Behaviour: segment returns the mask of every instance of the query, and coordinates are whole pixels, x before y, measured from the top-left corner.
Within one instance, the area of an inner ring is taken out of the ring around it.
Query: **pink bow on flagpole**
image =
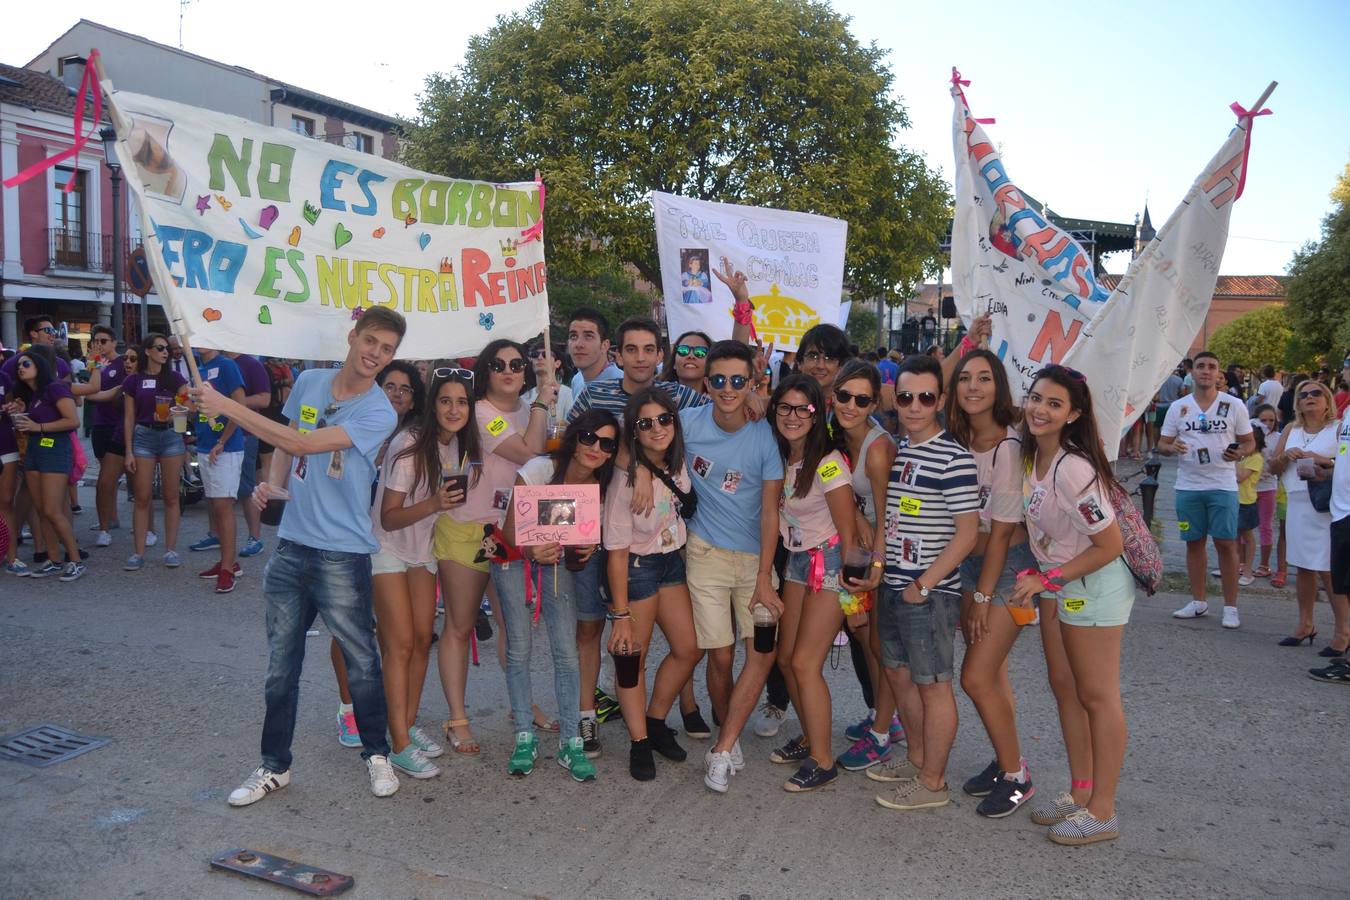
[[[964,105],[969,112],[970,106],[962,88],[971,84],[970,80],[962,79],[961,74],[957,68],[953,66],[951,81],[953,88],[960,97]],[[993,124],[997,121],[992,118],[979,118],[973,119],[976,123],[984,125],[989,124]]]
[[[520,243],[527,243],[536,239],[541,239],[544,225],[544,211],[546,192],[546,188],[540,173],[536,169],[535,183],[539,191],[539,204],[540,216],[536,222],[522,231]]]
[[[1236,101],[1231,104],[1230,108],[1238,118],[1239,125],[1246,124],[1242,157],[1241,173],[1233,200],[1235,201],[1241,197],[1244,191],[1247,172],[1247,164],[1251,140],[1251,134],[1255,118],[1272,114],[1272,110],[1260,106],[1270,94],[1269,88],[1256,105],[1256,111],[1249,111]]]
[[[78,156],[94,135],[98,132],[103,110],[103,100],[96,72],[96,62],[99,56],[98,49],[92,49],[88,58],[76,98],[73,121],[73,145],[60,153],[37,162],[3,182],[4,187],[14,187],[67,160]],[[93,123],[87,135],[83,130],[86,95],[90,90],[93,95]],[[62,189],[66,194],[76,187],[76,179],[70,178]]]

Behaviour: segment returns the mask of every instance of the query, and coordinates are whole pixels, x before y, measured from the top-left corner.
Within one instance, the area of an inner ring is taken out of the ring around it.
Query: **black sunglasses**
[[[723,390],[729,379],[733,389],[738,391],[743,389],[747,384],[749,379],[745,376],[737,375],[728,376],[724,374],[717,374],[708,376],[709,383],[714,390]]]
[[[896,394],[897,403],[900,407],[907,408],[913,405],[916,398],[921,406],[929,408],[934,407],[937,402],[937,394],[927,391],[916,393],[905,391]]]
[[[1314,397],[1321,397],[1323,392],[1316,390],[1310,390],[1308,391],[1299,391],[1297,395],[1298,399],[1301,400],[1308,399]]]
[[[616,452],[618,448],[618,439],[601,437],[589,430],[584,430],[577,433],[577,440],[582,444],[588,446],[593,446],[598,443],[601,450],[608,454],[612,454]]]
[[[533,349],[528,352],[528,357],[533,360],[537,360],[546,358],[547,354],[545,350],[541,349]]]
[[[491,371],[499,374],[505,372],[509,365],[510,372],[518,374],[524,371],[527,365],[526,360],[518,357],[510,359],[509,363],[499,358],[489,361],[488,365]]]
[[[685,357],[692,354],[696,359],[704,359],[708,354],[709,348],[700,346],[694,347],[684,344],[678,344],[675,349],[675,354],[681,357]]]
[[[440,367],[433,370],[432,374],[434,378],[443,379],[456,378],[470,382],[474,381],[474,374],[472,370],[459,367]]]
[[[638,430],[643,431],[650,431],[656,424],[665,427],[671,425],[675,418],[672,414],[667,412],[654,417],[647,417],[636,419],[635,424]]]
[[[874,398],[872,395],[864,394],[854,394],[842,389],[836,389],[834,392],[835,400],[838,405],[847,405],[852,401],[857,408],[863,408],[868,407],[873,404]]]
[[[168,352],[169,348],[167,344],[163,345],[155,344],[157,345],[153,345],[148,349],[158,352]]]

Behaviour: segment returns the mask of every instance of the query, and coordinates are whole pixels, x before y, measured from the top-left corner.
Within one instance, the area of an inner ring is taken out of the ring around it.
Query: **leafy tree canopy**
[[[1300,340],[1315,353],[1336,356],[1350,347],[1350,164],[1346,165],[1332,191],[1333,211],[1323,220],[1321,241],[1307,243],[1295,255],[1289,269],[1291,277],[1287,290],[1287,302],[1291,324],[1297,329]]]
[[[849,221],[846,279],[860,297],[882,296],[896,303],[937,266],[938,245],[951,211],[948,187],[923,159],[894,143],[908,120],[878,46],[861,44],[848,30],[848,20],[815,0],[762,0],[744,5],[712,0],[537,0],[521,14],[502,16],[487,33],[473,37],[461,68],[429,79],[408,147],[409,163],[453,177],[525,180],[539,167],[548,186],[547,251],[553,281],[585,278],[629,264],[650,281],[660,283],[648,191],[659,190],[695,198],[820,213]]]
[[[1256,372],[1267,363],[1291,371],[1309,369],[1315,355],[1304,345],[1295,339],[1285,306],[1269,305],[1250,311],[1218,328],[1208,340],[1207,348],[1216,354],[1224,366],[1236,364]]]

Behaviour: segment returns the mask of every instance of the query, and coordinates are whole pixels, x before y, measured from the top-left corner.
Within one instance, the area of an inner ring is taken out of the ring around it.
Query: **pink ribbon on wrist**
[[[746,300],[735,302],[732,309],[732,314],[733,320],[738,324],[750,326],[750,337],[752,341],[757,341],[757,336],[753,322],[753,313],[755,308],[753,304]]]

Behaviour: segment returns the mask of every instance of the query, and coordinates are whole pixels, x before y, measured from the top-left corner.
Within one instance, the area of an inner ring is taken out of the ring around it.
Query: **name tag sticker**
[[[219,368],[215,367],[207,370],[206,376],[208,380],[212,380],[216,379],[219,375]]]
[[[491,420],[486,426],[488,433],[495,437],[498,436],[507,429],[508,423],[501,415]]]
[[[1070,598],[1066,597],[1061,601],[1066,611],[1074,613],[1081,612],[1084,608],[1086,604],[1086,599],[1082,598]]]
[[[818,474],[823,483],[828,483],[841,473],[841,468],[836,462],[830,461],[818,467]]]
[[[1350,448],[1350,444],[1344,443],[1340,443],[1338,450],[1338,455],[1346,455],[1347,451],[1347,448]]]
[[[919,514],[922,504],[918,499],[902,495],[899,505],[901,512],[907,515],[915,515]]]
[[[316,424],[318,416],[318,408],[313,406],[302,405],[300,411],[300,421],[311,426]]]
[[[39,440],[40,447],[45,448],[53,448],[55,444],[54,438],[48,437],[44,437]]]

